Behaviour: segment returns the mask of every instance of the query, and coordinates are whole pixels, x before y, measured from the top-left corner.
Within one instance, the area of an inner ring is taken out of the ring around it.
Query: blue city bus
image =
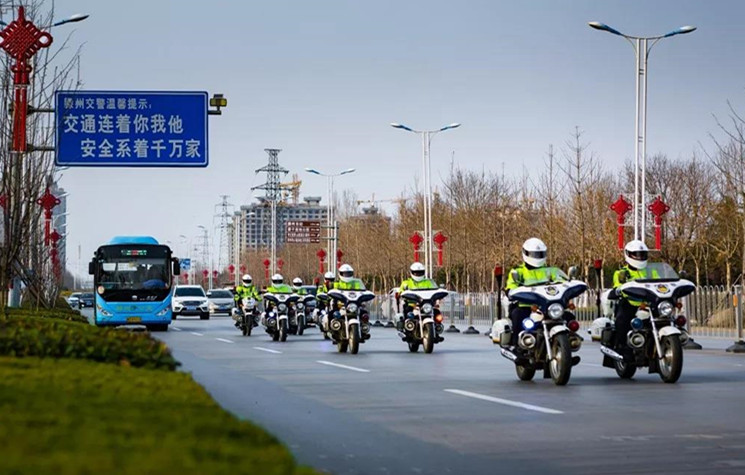
[[[153,331],[166,331],[172,319],[171,301],[173,276],[179,274],[180,267],[178,259],[174,258],[170,247],[158,243],[156,239],[146,236],[119,236],[97,249],[92,260],[89,264],[89,274],[93,275],[95,299],[94,314],[94,323],[98,326],[112,326],[133,324],[142,325]]]

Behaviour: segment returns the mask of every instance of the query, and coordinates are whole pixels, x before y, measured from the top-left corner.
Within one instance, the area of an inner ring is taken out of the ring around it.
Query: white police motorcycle
[[[334,312],[328,316],[328,331],[337,348],[339,353],[345,353],[348,349],[351,354],[357,354],[359,350],[359,345],[370,338],[369,314],[364,309],[363,304],[376,298],[373,292],[365,290],[350,290],[332,289],[327,294],[333,301],[341,302],[342,306],[338,310],[338,319]]]
[[[500,345],[501,355],[515,363],[517,376],[520,380],[527,381],[533,380],[536,370],[544,370],[544,378],[551,378],[556,385],[566,385],[570,378],[572,366],[579,364],[579,356],[572,356],[573,352],[579,351],[583,339],[577,333],[580,327],[574,316],[571,301],[586,291],[588,287],[584,281],[572,280],[558,268],[548,268],[546,274],[558,277],[553,281],[540,282],[530,286],[517,287],[509,292],[510,301],[532,305],[531,315],[523,320],[521,329],[513,329],[509,318],[498,319],[493,325],[491,334],[494,343]],[[512,333],[519,331],[518,340],[519,351],[513,351],[510,347]],[[572,267],[569,274],[574,275],[576,270]]]
[[[435,344],[445,340],[441,335],[444,331],[442,314],[435,304],[449,294],[446,290],[438,289],[428,289],[426,290],[407,290],[401,293],[400,297],[413,307],[411,311],[412,315],[404,315],[403,332],[399,332],[399,336],[408,344],[409,351],[413,353],[417,352],[421,344],[425,353],[432,353]]]
[[[244,297],[241,301],[241,308],[233,308],[232,312],[232,318],[236,321],[236,325],[241,331],[244,336],[250,336],[254,325],[258,316],[258,305],[256,300],[252,297]]]
[[[263,297],[265,304],[265,312],[262,321],[266,332],[272,336],[273,341],[286,341],[290,326],[289,318],[290,306],[299,300],[300,296],[296,294],[265,293]]]
[[[658,373],[665,383],[675,383],[682,373],[683,359],[682,346],[688,341],[689,336],[685,329],[687,320],[681,311],[681,299],[695,291],[695,285],[688,280],[681,278],[667,263],[649,263],[645,269],[649,278],[625,282],[607,297],[611,300],[617,300],[621,294],[642,302],[631,322],[631,330],[621,339],[630,349],[633,357],[626,359],[613,348],[615,327],[608,315],[594,320],[589,331],[593,339],[600,340],[604,367],[614,368],[619,377],[626,379],[632,378],[639,367],[649,367],[649,373]],[[605,310],[612,312],[612,307]]]

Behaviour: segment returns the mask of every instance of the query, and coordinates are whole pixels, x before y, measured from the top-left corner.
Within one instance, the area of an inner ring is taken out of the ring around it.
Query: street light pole
[[[623,37],[630,43],[635,52],[636,66],[636,92],[635,119],[634,200],[634,239],[644,241],[646,233],[646,142],[647,120],[647,92],[648,76],[647,71],[649,54],[656,43],[662,39],[681,34],[686,34],[696,30],[695,26],[683,26],[663,35],[647,37],[638,37],[627,35],[603,23],[594,21],[588,23],[589,27]],[[652,40],[651,45],[648,40]]]
[[[329,262],[329,271],[335,273],[337,267],[336,254],[338,246],[338,237],[337,233],[338,227],[334,214],[335,213],[334,200],[334,178],[355,172],[355,168],[347,169],[337,173],[323,173],[315,169],[306,167],[305,169],[307,172],[321,176],[327,177],[328,200],[327,209],[327,250]]]
[[[415,130],[409,127],[399,123],[391,123],[390,125],[395,128],[404,130],[421,135],[422,141],[422,162],[423,171],[422,184],[424,227],[424,242],[425,268],[427,273],[427,277],[431,278],[433,274],[433,263],[432,254],[433,250],[432,211],[431,161],[430,160],[430,149],[432,136],[443,131],[460,127],[461,123],[453,123],[436,130],[423,131]]]

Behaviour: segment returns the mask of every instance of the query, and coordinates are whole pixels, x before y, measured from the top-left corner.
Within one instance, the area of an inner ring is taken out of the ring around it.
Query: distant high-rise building
[[[258,202],[247,205],[243,205],[233,214],[231,243],[230,250],[230,261],[235,262],[236,252],[242,252],[246,250],[256,250],[271,247],[271,212],[269,203],[264,197],[258,198]],[[327,207],[320,204],[321,197],[305,197],[302,203],[294,204],[284,203],[277,206],[277,246],[280,247],[286,243],[286,222],[291,221],[317,221],[325,225],[327,214]]]

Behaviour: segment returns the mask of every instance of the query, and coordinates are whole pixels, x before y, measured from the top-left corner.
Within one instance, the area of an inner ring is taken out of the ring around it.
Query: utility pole
[[[219,219],[218,229],[219,231],[219,243],[217,265],[217,271],[223,271],[228,265],[228,248],[230,243],[232,227],[231,218],[233,210],[233,205],[228,202],[228,195],[221,195],[221,202],[214,206],[216,211],[214,217]]]
[[[256,170],[256,173],[263,172],[267,173],[267,180],[264,184],[252,188],[252,190],[261,189],[265,190],[266,201],[269,201],[271,208],[271,240],[270,273],[273,274],[277,272],[277,205],[281,195],[280,180],[282,175],[286,175],[289,171],[279,165],[278,159],[278,155],[281,149],[264,149],[268,154],[268,164],[265,166]]]

